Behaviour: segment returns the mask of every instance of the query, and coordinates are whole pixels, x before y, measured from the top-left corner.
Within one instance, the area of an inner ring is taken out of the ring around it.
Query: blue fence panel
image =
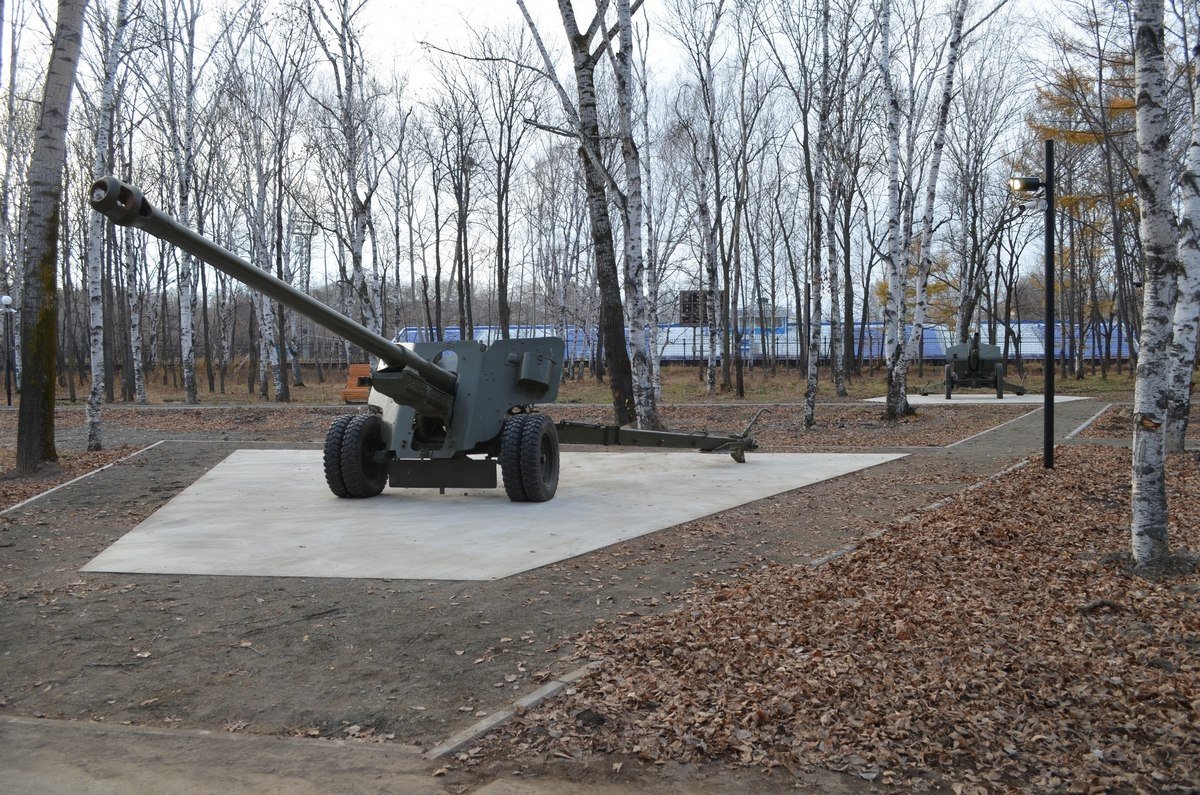
[[[742,330],[741,355],[747,361],[760,361],[765,354],[782,361],[798,361],[803,355],[799,327],[794,322],[783,326],[768,327],[748,326]],[[662,323],[658,328],[657,347],[663,362],[696,363],[707,360],[709,345],[709,328]],[[566,358],[570,361],[585,361],[593,358],[596,341],[596,330],[573,325],[561,330],[549,325],[511,325],[508,336],[515,338],[563,336],[566,344]],[[1009,358],[1016,358],[1018,346],[1023,359],[1039,360],[1045,357],[1045,325],[1037,321],[1015,324],[1016,339],[1010,340]],[[882,323],[869,323],[864,327],[856,323],[851,334],[856,355],[867,360],[884,358],[884,332]],[[1101,334],[1089,334],[1079,343],[1085,345],[1085,359],[1101,358],[1107,342],[1112,357],[1129,358],[1131,344],[1123,334],[1120,339],[1114,329],[1108,340]],[[957,337],[948,327],[939,325],[923,328],[923,355],[926,362],[944,360],[946,348],[957,343]],[[394,339],[398,342],[430,341],[426,327],[410,327],[399,330]],[[502,337],[497,326],[477,326],[474,330],[474,338],[487,345]],[[830,354],[831,327],[827,322],[821,326],[820,356],[825,362]],[[1055,353],[1072,350],[1070,340],[1064,340],[1061,324],[1056,330]],[[444,328],[444,341],[456,341],[461,338],[457,326]],[[1001,331],[996,342],[1003,348],[1003,336]],[[912,334],[909,326],[904,334]],[[718,342],[717,359],[721,355]]]

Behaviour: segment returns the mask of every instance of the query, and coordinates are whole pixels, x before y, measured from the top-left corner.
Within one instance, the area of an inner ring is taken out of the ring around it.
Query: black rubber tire
[[[997,364],[995,369],[996,393],[997,399],[1003,399],[1005,391],[1004,388],[1004,366],[1001,364]]]
[[[325,438],[323,452],[323,466],[326,481],[332,493],[338,497],[343,498],[349,497],[350,493],[347,489],[342,473],[341,453],[345,430],[356,415],[343,415],[334,419],[330,425]]]
[[[509,499],[514,502],[524,502],[529,501],[524,484],[521,465],[521,444],[524,429],[530,414],[514,414],[507,417],[502,425],[499,460],[504,488]]]
[[[954,368],[952,364],[947,364],[945,367],[945,399],[950,400],[952,392],[954,380]]]
[[[384,450],[383,425],[380,417],[375,414],[362,414],[354,416],[345,431],[341,447],[341,470],[348,496],[354,498],[366,498],[378,495],[388,483],[387,463],[374,460],[375,454]]]
[[[528,502],[542,502],[550,500],[556,493],[559,477],[559,445],[555,425],[548,416],[541,414],[529,414],[523,429],[521,443],[521,464],[522,480]]]

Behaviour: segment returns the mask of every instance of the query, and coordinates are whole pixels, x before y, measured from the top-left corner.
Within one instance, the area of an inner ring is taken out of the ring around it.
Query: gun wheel
[[[345,430],[341,446],[341,473],[349,497],[364,498],[378,495],[388,483],[387,462],[376,460],[375,456],[385,449],[382,420],[375,414],[354,415]]]
[[[521,438],[521,465],[522,479],[527,499],[534,502],[542,502],[550,500],[556,493],[559,476],[559,445],[556,428],[548,416],[540,414],[530,414],[524,426]]]
[[[511,501],[518,502],[529,501],[522,476],[521,457],[521,442],[526,422],[531,415],[525,414],[515,414],[507,417],[502,425],[499,459],[503,483],[506,494]]]
[[[336,418],[331,422],[325,438],[323,452],[323,465],[326,482],[334,495],[341,498],[349,497],[350,493],[347,489],[342,473],[341,453],[343,440],[346,428],[355,417],[351,415],[344,415]]]

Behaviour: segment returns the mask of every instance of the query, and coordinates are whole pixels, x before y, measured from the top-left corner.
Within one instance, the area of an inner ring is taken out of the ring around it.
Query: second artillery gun
[[[498,465],[507,496],[514,501],[545,502],[553,497],[559,483],[559,443],[684,448],[727,453],[739,462],[757,446],[750,433],[753,420],[743,433],[734,435],[635,430],[617,426],[552,420],[533,406],[555,401],[562,374],[566,344],[558,337],[500,340],[488,346],[477,341],[425,342],[401,347],[232,253],[154,208],[139,190],[109,176],[92,184],[89,199],[92,207],[118,225],[138,227],[266,295],[365,350],[379,360],[369,380],[368,413],[339,416],[330,425],[324,442],[323,465],[328,488],[339,497],[371,497],[386,487],[463,488],[496,488]]]
[[[920,388],[920,394],[926,395],[943,387],[946,400],[951,399],[952,391],[957,388],[994,388],[997,398],[1003,399],[1006,388],[1018,395],[1024,395],[1025,387],[1004,381],[1005,371],[1002,352],[999,346],[981,343],[980,334],[977,330],[970,341],[947,347],[946,352],[947,361],[944,381],[936,384],[928,384]]]

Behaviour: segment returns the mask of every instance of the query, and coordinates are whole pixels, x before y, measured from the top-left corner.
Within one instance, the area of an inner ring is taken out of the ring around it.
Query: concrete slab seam
[[[0,510],[0,515],[7,514],[36,501],[48,495],[92,476],[150,450],[167,440],[160,440],[116,461],[110,463],[39,493],[4,510]]]
[[[1064,440],[1069,440],[1086,430],[1092,424],[1110,408],[1115,404],[1109,402],[1090,418],[1083,423],[1066,436]]]
[[[1024,419],[1040,409],[1035,409],[991,428],[989,428],[947,445],[946,449],[952,448],[970,441],[997,430],[1017,421]]]
[[[602,661],[593,661],[549,682],[536,690],[514,701],[512,705],[491,714],[453,735],[438,745],[425,752],[424,756],[429,759],[437,759],[453,753],[468,745],[518,714],[518,711],[531,708],[552,697],[566,687],[578,681]]]

